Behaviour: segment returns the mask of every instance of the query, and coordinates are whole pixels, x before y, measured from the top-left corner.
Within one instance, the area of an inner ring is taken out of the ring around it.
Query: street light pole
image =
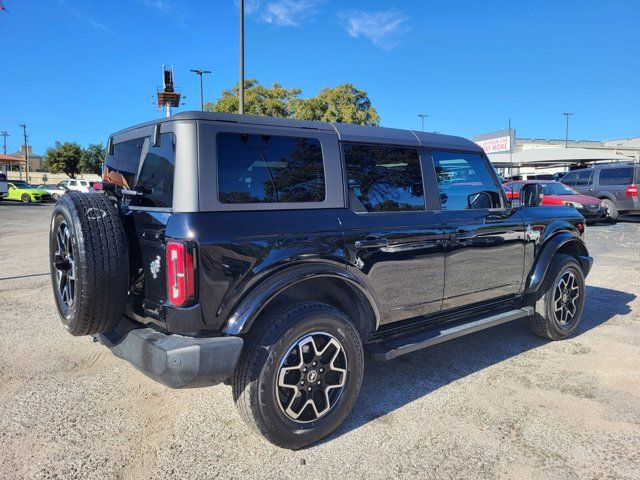
[[[19,126],[23,129],[24,147],[25,170],[26,180],[27,184],[29,181],[29,172],[28,149],[28,137],[26,131],[26,124],[19,124]],[[20,181],[21,179],[21,172],[20,174]]]
[[[424,118],[430,116],[426,114],[418,114],[418,115],[421,119],[421,131],[425,132],[424,131]]]
[[[3,138],[3,150],[5,156],[7,153],[6,137],[9,136],[11,136],[6,132],[8,131],[0,131],[0,136],[4,137]]]
[[[196,74],[200,77],[200,95],[201,111],[204,111],[203,90],[203,75],[206,74],[212,73],[211,71],[198,69],[191,69],[190,71]]]
[[[568,142],[569,122],[569,117],[573,115],[573,113],[566,112],[562,114],[566,117],[565,140],[565,148],[568,148]]]
[[[244,0],[239,0],[240,16],[240,74],[239,97],[239,113],[244,115]]]

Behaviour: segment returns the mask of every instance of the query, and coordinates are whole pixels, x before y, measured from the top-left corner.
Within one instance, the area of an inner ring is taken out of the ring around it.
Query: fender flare
[[[528,277],[526,293],[528,294],[537,292],[544,280],[550,263],[555,254],[562,248],[569,244],[574,243],[578,254],[577,259],[580,263],[585,275],[589,273],[593,260],[589,255],[583,240],[578,236],[572,233],[564,231],[556,234],[546,240]]]
[[[236,335],[246,333],[265,306],[279,294],[288,288],[298,283],[314,278],[334,278],[349,284],[359,290],[367,300],[375,316],[375,328],[377,329],[380,323],[380,314],[373,297],[366,287],[355,275],[344,268],[330,264],[319,263],[315,264],[299,264],[278,271],[254,285],[250,291],[245,295],[235,307],[223,329],[223,334]]]

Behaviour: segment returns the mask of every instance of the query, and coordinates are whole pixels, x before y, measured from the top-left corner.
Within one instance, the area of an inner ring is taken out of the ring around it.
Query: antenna
[[[157,107],[164,108],[167,117],[171,117],[171,108],[180,106],[181,93],[175,91],[174,84],[173,66],[167,66],[163,64],[162,68],[163,70],[163,90],[158,89],[157,94]]]

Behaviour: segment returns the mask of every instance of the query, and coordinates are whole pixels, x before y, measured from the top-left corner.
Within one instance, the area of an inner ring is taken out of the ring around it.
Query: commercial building
[[[483,148],[497,171],[503,175],[556,173],[566,171],[573,168],[595,163],[608,162],[640,162],[640,137],[632,138],[600,141],[584,140],[546,139],[518,138],[514,129],[507,129],[474,136],[472,140]]]

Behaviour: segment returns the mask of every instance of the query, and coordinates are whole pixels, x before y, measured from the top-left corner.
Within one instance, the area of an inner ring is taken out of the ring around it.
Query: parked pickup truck
[[[95,185],[106,194],[71,192],[61,197],[53,210],[50,234],[50,270],[56,304],[64,326],[73,335],[91,335],[143,373],[171,388],[203,387],[229,382],[241,416],[269,441],[290,449],[302,448],[330,434],[347,418],[355,403],[363,378],[365,355],[383,361],[506,322],[524,320],[534,334],[555,341],[575,333],[585,307],[585,278],[593,264],[584,242],[585,220],[574,208],[539,206],[539,195],[523,186],[520,206],[512,207],[485,153],[475,143],[459,137],[395,129],[203,112],[187,112],[118,131],[109,138],[102,182]]]

